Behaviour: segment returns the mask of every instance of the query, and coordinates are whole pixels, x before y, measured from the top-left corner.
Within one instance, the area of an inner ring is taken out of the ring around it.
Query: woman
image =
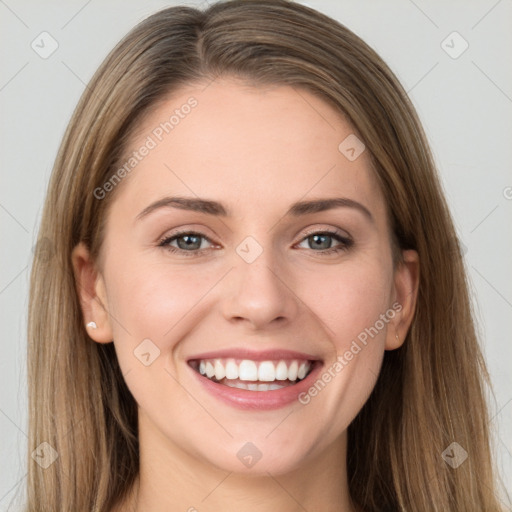
[[[53,257],[33,262],[29,322],[30,446],[46,457],[45,465],[30,461],[27,510],[157,511],[162,510],[302,510],[365,511],[500,510],[489,446],[488,416],[483,387],[488,377],[475,334],[459,245],[423,131],[413,108],[396,78],[375,52],[345,27],[310,8],[285,1],[247,1],[220,2],[203,11],[185,7],[164,9],[136,26],[106,58],[84,93],[67,130],[52,174],[39,236],[51,246]]]

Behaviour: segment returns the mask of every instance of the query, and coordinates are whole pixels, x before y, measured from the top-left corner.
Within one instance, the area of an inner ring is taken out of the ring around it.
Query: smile
[[[213,381],[226,386],[253,391],[271,391],[294,385],[304,379],[310,372],[314,362],[307,360],[272,360],[256,361],[248,359],[218,358],[216,359],[202,359],[191,362],[191,366],[202,375]]]
[[[233,407],[248,410],[268,410],[281,408],[297,403],[299,395],[310,387],[320,373],[324,362],[316,356],[288,350],[270,350],[257,352],[246,349],[228,349],[194,356],[187,362],[201,389],[217,399]]]

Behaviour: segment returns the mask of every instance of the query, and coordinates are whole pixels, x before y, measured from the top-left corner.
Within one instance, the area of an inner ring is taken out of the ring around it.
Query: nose
[[[230,277],[227,281],[228,288],[223,307],[223,314],[227,321],[234,324],[245,324],[253,330],[262,330],[277,327],[281,327],[295,319],[300,309],[300,300],[294,291],[293,281],[289,273],[285,272],[283,265],[278,263],[268,250],[264,250],[256,260],[250,263],[240,259],[230,273]]]

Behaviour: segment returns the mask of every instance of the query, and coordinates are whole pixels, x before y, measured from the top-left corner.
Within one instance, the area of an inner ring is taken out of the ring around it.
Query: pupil
[[[181,245],[179,240],[187,240],[184,245],[185,249],[190,248],[191,245],[196,244],[199,237],[198,237],[194,235],[184,235],[179,238],[178,239],[178,245]],[[179,248],[183,248],[184,247],[181,247]]]
[[[328,235],[313,235],[313,239],[315,242],[315,244],[317,243],[319,238],[324,238],[324,240],[328,238]],[[324,243],[324,247],[322,248],[329,248],[330,243],[329,245],[328,241],[326,245]],[[321,245],[321,241],[320,244],[317,244],[318,245],[316,246]]]

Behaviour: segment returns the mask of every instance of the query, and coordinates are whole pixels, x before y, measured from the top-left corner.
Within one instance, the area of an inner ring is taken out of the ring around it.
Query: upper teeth
[[[288,380],[292,381],[305,378],[311,367],[311,361],[306,361],[292,360],[286,361],[282,360],[278,361],[254,361],[246,359],[242,360],[238,364],[235,359],[215,359],[211,360],[199,360],[199,372],[209,378],[215,377],[219,381],[225,378],[229,380],[238,379],[248,381],[260,381],[271,382],[277,380]]]

